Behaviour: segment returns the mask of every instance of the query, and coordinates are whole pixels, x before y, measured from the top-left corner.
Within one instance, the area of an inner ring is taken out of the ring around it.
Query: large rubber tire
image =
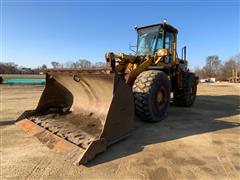
[[[188,107],[192,106],[196,98],[197,88],[196,78],[194,74],[192,73],[184,73],[183,76],[183,88],[182,90],[176,89],[174,89],[174,104],[178,106]]]
[[[163,120],[166,114],[168,108],[170,97],[170,82],[167,76],[164,72],[155,70],[149,70],[141,73],[136,79],[133,86],[133,91],[135,103],[135,109],[136,113],[142,120],[150,122],[157,122]]]

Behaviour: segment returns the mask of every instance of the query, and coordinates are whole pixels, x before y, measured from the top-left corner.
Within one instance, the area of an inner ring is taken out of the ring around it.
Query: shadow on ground
[[[13,125],[15,122],[15,120],[2,120],[4,121],[0,121],[0,126],[2,126]]]
[[[189,108],[176,107],[172,106],[169,107],[168,116],[163,122],[157,123],[147,123],[136,119],[134,127],[130,137],[127,139],[113,145],[109,147],[107,151],[102,154],[97,156],[93,161],[89,162],[86,166],[89,167],[110,161],[133,154],[139,152],[143,150],[144,146],[152,144],[165,142],[189,136],[225,129],[239,127],[240,122],[228,122],[221,118],[224,118],[235,115],[239,115],[239,108],[240,96],[198,96],[196,101],[193,107]]]

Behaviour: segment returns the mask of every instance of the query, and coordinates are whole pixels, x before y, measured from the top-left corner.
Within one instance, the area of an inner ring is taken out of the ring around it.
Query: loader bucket
[[[56,152],[63,155],[77,165],[86,163],[94,158],[98,154],[105,151],[108,146],[127,136],[132,126],[134,119],[134,102],[131,88],[120,78],[118,74],[110,73],[104,70],[52,70],[47,73],[46,78],[46,85],[37,107],[36,110],[26,111],[17,119],[16,124],[32,135],[37,137],[40,141]]]

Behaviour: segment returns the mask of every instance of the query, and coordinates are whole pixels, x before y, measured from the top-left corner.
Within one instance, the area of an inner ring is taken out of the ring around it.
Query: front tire
[[[163,120],[166,115],[169,103],[170,97],[170,82],[167,76],[164,72],[155,70],[149,70],[141,73],[136,79],[133,86],[133,91],[135,102],[135,109],[136,113],[142,120],[150,122],[157,122]]]

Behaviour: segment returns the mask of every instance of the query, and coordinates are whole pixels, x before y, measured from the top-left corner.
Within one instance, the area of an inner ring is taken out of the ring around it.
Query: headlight
[[[168,54],[168,49],[162,49],[164,48],[157,50],[157,55],[160,56],[167,56]]]

